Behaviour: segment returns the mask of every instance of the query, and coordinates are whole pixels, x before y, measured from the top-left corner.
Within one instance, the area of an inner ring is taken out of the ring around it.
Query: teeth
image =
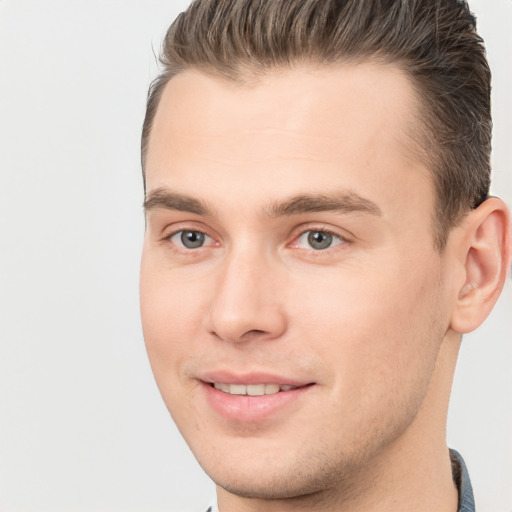
[[[229,385],[229,393],[235,395],[243,395],[247,394],[247,386],[242,384],[243,385],[237,384],[233,384]]]
[[[227,393],[229,393],[230,390],[228,389],[230,388],[229,384],[219,383],[214,383],[214,387],[217,389]]]
[[[235,384],[219,383],[215,382],[213,385],[215,389],[219,390],[232,395],[239,395],[260,396],[274,394],[280,391],[288,391],[296,388],[297,386],[272,384],[252,384],[248,385],[240,384]]]
[[[275,384],[267,384],[265,387],[265,394],[274,394],[278,392],[279,392],[280,388],[279,385]]]

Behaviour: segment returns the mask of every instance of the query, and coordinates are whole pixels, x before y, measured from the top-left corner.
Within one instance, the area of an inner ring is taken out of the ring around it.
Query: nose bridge
[[[279,265],[267,254],[263,248],[253,244],[248,243],[234,246],[228,251],[222,263],[222,269],[219,273],[216,282],[211,305],[208,329],[218,337],[227,341],[242,341],[256,337],[274,338],[282,334],[285,328],[285,318],[279,302],[278,283],[277,275],[279,271]]]

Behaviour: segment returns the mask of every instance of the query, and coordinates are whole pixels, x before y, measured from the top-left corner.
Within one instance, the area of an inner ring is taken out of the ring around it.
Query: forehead
[[[273,124],[293,128],[301,128],[300,122],[321,121],[315,128],[316,133],[334,134],[345,126],[365,124],[368,129],[395,128],[405,136],[416,123],[416,97],[410,79],[402,69],[392,64],[360,63],[322,66],[301,66],[294,68],[279,68],[238,81],[227,79],[193,69],[182,72],[170,80],[164,89],[153,124],[153,133],[165,135],[166,130],[178,128],[188,132],[200,127],[202,134],[222,135],[223,128],[232,129],[254,127],[268,127]],[[229,126],[222,123],[227,110],[231,108],[238,110],[238,117],[230,111]]]
[[[386,64],[366,63],[357,65],[307,66],[271,71],[248,83],[240,83],[190,70],[177,75],[165,87],[153,124],[146,161],[147,189],[164,187],[194,189],[200,193],[203,182],[213,196],[212,184],[237,184],[238,191],[253,196],[258,190],[268,195],[284,189],[290,194],[303,192],[300,187],[318,187],[320,193],[330,187],[356,189],[361,186],[374,197],[401,189],[406,194],[411,187],[430,188],[430,177],[416,155],[412,134],[416,131],[417,98],[409,79],[398,67]],[[386,183],[387,191],[381,189]]]

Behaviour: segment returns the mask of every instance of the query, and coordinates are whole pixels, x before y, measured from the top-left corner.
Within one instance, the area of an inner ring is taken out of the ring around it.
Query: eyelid
[[[167,239],[174,245],[181,249],[188,250],[198,250],[207,246],[211,245],[211,241],[213,238],[206,233],[202,232],[202,231],[186,229],[182,229],[173,233],[173,234],[169,235]],[[193,248],[185,246],[182,242],[175,241],[172,239],[185,232],[199,233],[204,235],[204,241],[203,245]]]
[[[163,242],[171,243],[177,249],[189,251],[196,251],[199,249],[219,245],[218,237],[211,233],[210,230],[203,227],[195,226],[193,222],[183,222],[176,225],[167,226],[172,230],[166,229],[160,239]],[[326,233],[339,240],[340,242],[322,250],[311,248],[303,248],[303,250],[310,251],[317,253],[325,252],[338,246],[347,244],[352,242],[354,237],[345,230],[338,229],[334,229],[330,226],[323,224],[302,224],[294,229],[291,238],[291,242],[287,243],[287,247],[297,247],[298,240],[307,233],[316,231]],[[194,249],[188,248],[179,243],[171,242],[172,237],[187,231],[203,233],[206,239],[204,245]]]
[[[294,247],[298,249],[309,251],[313,251],[316,253],[323,253],[334,249],[338,246],[347,242],[341,237],[333,233],[328,232],[323,230],[308,230],[300,235],[296,240]],[[330,236],[330,243],[327,247],[321,248],[316,248],[310,245],[308,238],[311,232],[316,233],[322,233]]]
[[[320,224],[315,224],[313,225],[302,225],[295,229],[293,234],[291,243],[292,247],[296,244],[300,237],[310,232],[321,232],[326,233],[341,240],[341,242],[346,243],[352,242],[353,237],[343,229],[344,233],[339,232],[342,230],[336,230],[329,226]],[[310,250],[317,252],[322,252],[311,248]]]
[[[172,245],[175,250],[191,252],[193,251],[197,251],[203,248],[210,247],[213,245],[218,245],[217,237],[212,234],[210,230],[202,226],[201,227],[197,226],[192,222],[179,222],[168,226],[164,230],[164,234],[160,237],[160,241]],[[179,243],[172,241],[173,237],[187,231],[200,233],[205,236],[205,244],[194,249],[188,248]]]
[[[212,230],[204,226],[204,224],[188,220],[190,221],[178,221],[167,225],[161,229],[161,234],[159,238],[163,241],[170,239],[174,235],[181,232],[186,231],[190,231],[202,233],[207,236],[213,239],[216,239],[216,235],[212,234]]]

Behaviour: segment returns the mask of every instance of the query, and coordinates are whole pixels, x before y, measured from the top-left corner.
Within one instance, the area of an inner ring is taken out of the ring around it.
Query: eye
[[[340,244],[344,242],[342,238],[332,233],[322,230],[308,230],[300,235],[297,240],[296,245],[297,247],[316,250],[324,250]]]
[[[179,247],[183,247],[187,249],[196,249],[201,247],[205,245],[205,243],[211,241],[211,237],[202,232],[193,230],[183,230],[175,233],[170,236],[169,239],[171,242]]]

